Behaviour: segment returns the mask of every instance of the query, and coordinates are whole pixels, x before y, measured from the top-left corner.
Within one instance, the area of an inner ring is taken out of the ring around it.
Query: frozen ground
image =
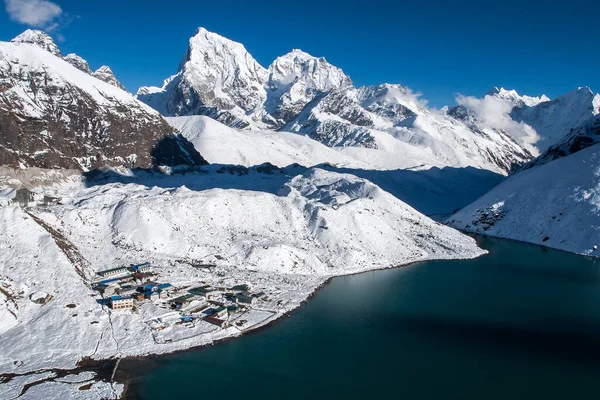
[[[26,210],[10,205],[0,206],[0,317],[2,330],[0,334],[0,375],[38,374],[44,371],[72,369],[84,358],[102,359],[170,352],[206,344],[237,335],[281,316],[298,306],[321,284],[333,276],[401,265],[420,260],[470,258],[483,254],[471,238],[433,221],[370,182],[352,175],[317,169],[290,168],[283,171],[265,166],[248,170],[237,167],[207,166],[201,172],[167,175],[128,171],[111,171],[93,179],[81,180],[73,176],[61,182],[35,188],[38,193],[49,193],[63,198],[60,205],[32,207]],[[149,304],[132,311],[110,311],[87,284],[95,271],[147,260],[154,265],[159,281],[168,281],[176,287],[192,286],[200,282],[226,287],[243,284],[268,295],[268,300],[253,307],[243,318],[245,322],[224,329],[208,330],[199,325],[197,335],[180,334],[170,342],[157,342],[148,321],[165,313],[166,309]],[[64,397],[66,392],[98,398],[119,391],[104,381],[96,381],[84,394],[72,383],[47,380],[26,390],[24,396],[36,397],[43,388]],[[13,378],[0,385],[7,392],[20,393],[26,381]],[[41,292],[52,296],[45,305],[33,302],[42,298]],[[198,264],[215,264],[210,268],[199,268]],[[11,195],[12,191],[5,188],[0,194]]]

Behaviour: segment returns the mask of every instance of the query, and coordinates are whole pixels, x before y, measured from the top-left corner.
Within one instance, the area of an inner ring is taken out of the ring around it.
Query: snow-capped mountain
[[[21,167],[67,168],[88,169],[109,165],[120,165],[148,167],[160,162],[202,163],[202,158],[189,143],[174,134],[173,130],[156,111],[138,101],[125,91],[104,82],[87,73],[81,59],[72,55],[63,60],[56,45],[49,36],[39,31],[28,30],[10,43],[0,41],[0,164]],[[187,146],[190,153],[183,150],[180,146]]]
[[[510,114],[515,121],[523,122],[534,128],[541,139],[536,143],[536,147],[542,152],[562,141],[572,130],[584,124],[591,118],[600,113],[600,95],[593,93],[589,87],[581,87],[553,100],[542,101],[535,104],[517,104]]]
[[[162,88],[150,87],[141,87],[136,95],[138,99],[154,108],[166,116],[195,115],[207,115],[228,125],[242,128],[261,124],[262,110],[267,97],[265,88],[268,78],[268,72],[254,60],[242,44],[227,39],[201,28],[190,40],[187,51],[181,63],[177,74],[165,80]]]
[[[63,57],[64,60],[78,69],[86,73],[91,74],[93,73],[87,61],[85,60],[81,57],[74,53],[71,53]]]
[[[553,145],[538,157],[525,165],[521,169],[525,169],[544,164],[549,162],[578,152],[584,149],[592,146],[600,142],[600,114],[591,118],[581,125],[570,129],[570,131],[561,141]]]
[[[533,243],[576,253],[599,256],[600,236],[598,232],[600,228],[600,145],[597,144],[569,156],[518,173],[510,177],[479,199],[452,216],[448,221],[451,226],[471,232]]]
[[[43,49],[58,57],[62,57],[61,53],[58,47],[54,41],[50,36],[43,32],[38,30],[28,29],[22,33],[11,40],[11,43],[20,44],[30,44]]]
[[[277,127],[280,127],[298,115],[307,104],[320,94],[334,89],[351,87],[352,83],[349,77],[340,69],[330,64],[323,58],[314,57],[297,49],[277,59],[268,67],[269,76],[268,87],[268,100],[266,106],[267,112],[276,119]]]
[[[283,129],[304,134],[329,146],[342,147],[361,147],[379,150],[381,157],[389,158],[410,156],[417,164],[423,163],[441,166],[452,166],[459,167],[472,166],[503,173],[508,173],[532,158],[531,154],[520,146],[505,131],[484,127],[475,129],[457,116],[426,108],[411,91],[399,85],[384,84],[376,87],[346,88],[331,91],[318,97],[306,107],[299,116],[286,125]]]
[[[506,100],[510,102],[517,107],[531,107],[535,106],[539,104],[551,100],[545,95],[537,97],[524,95],[520,95],[516,90],[506,90],[508,89],[494,87],[488,91],[486,95],[494,96],[498,98]]]
[[[102,66],[92,73],[92,77],[93,76],[107,83],[126,91],[126,89],[118,80],[109,66]]]
[[[502,131],[484,128],[473,131],[460,120],[428,108],[409,90],[399,85],[383,85],[357,89],[341,69],[330,64],[323,58],[316,58],[298,49],[278,58],[266,69],[260,66],[242,45],[200,28],[190,40],[187,52],[176,75],[166,79],[162,87],[141,87],[136,97],[167,116],[207,115],[231,127],[257,130],[274,129],[306,135],[330,147],[365,148],[381,151],[380,158],[392,161],[389,168],[398,168],[398,162],[393,159],[405,159],[415,163],[442,166],[472,166],[505,173],[531,159],[531,155]]]

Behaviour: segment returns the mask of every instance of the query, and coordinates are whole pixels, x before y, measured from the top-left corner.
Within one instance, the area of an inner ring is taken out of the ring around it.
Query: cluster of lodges
[[[99,280],[93,284],[92,288],[102,294],[102,296],[109,299],[109,306],[115,310],[131,309],[134,305],[134,300],[140,302],[146,300],[154,301],[167,298],[172,288],[172,284],[151,282],[154,272],[152,267],[147,261],[146,263],[115,268],[98,272]]]
[[[191,323],[195,320],[201,319],[212,324],[222,328],[229,325],[229,315],[239,312],[242,307],[256,304],[260,299],[265,297],[264,292],[256,293],[251,293],[247,285],[239,285],[228,289],[226,288],[211,287],[210,285],[205,285],[188,289],[186,293],[168,301],[171,309],[182,311],[184,307],[186,312],[182,314],[181,323]]]

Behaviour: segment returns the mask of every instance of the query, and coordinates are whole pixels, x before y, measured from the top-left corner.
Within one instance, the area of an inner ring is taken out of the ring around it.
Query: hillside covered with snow
[[[600,222],[600,145],[595,145],[568,156],[560,158],[546,164],[522,171],[510,177],[479,199],[449,218],[448,223],[455,228],[476,233],[528,242],[567,251],[598,257]]]

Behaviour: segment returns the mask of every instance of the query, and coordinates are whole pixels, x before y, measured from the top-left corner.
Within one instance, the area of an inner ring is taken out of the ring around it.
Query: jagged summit
[[[269,74],[268,86],[269,90],[269,99],[266,110],[282,124],[298,115],[306,105],[316,97],[319,93],[323,93],[333,89],[337,89],[345,87],[352,87],[352,81],[341,69],[328,63],[324,57],[315,57],[299,49],[294,49],[289,53],[276,59],[268,68]]]
[[[270,129],[288,131],[306,135],[331,147],[355,147],[379,150],[368,157],[378,154],[390,161],[390,166],[404,165],[407,159],[431,165],[474,166],[505,173],[530,159],[531,155],[523,149],[505,132],[498,132],[484,128],[475,132],[462,122],[430,110],[422,100],[410,90],[399,85],[386,84],[372,87],[355,88],[350,78],[339,68],[331,64],[323,57],[315,57],[297,48],[278,58],[266,69],[254,60],[243,45],[200,27],[189,41],[189,45],[177,74],[167,79],[161,88],[143,87],[138,90],[137,98],[167,116],[206,115],[234,128],[259,130]]]
[[[288,85],[297,81],[302,81],[313,89],[324,91],[345,86],[351,86],[353,81],[339,68],[328,63],[324,57],[315,57],[299,49],[294,49],[289,53],[276,59],[269,67],[269,85],[272,90],[276,90],[282,86]]]
[[[99,68],[91,74],[95,77],[103,81],[121,89],[126,91],[126,89],[118,80],[109,66],[104,65]]]
[[[550,100],[545,94],[538,97],[529,96],[525,95],[521,95],[515,90],[508,90],[504,88],[493,87],[486,94],[486,96],[494,96],[509,101],[516,106],[520,107],[525,106],[531,107]]]
[[[42,31],[38,30],[27,29],[22,33],[11,40],[12,43],[21,44],[19,43],[31,44],[35,45],[61,58],[61,53],[58,47],[54,41],[49,35]]]
[[[539,103],[533,106],[521,106],[517,105],[510,114],[511,118],[516,121],[525,123],[535,129],[541,138],[535,145],[542,153],[551,147],[563,141],[572,130],[584,124],[591,118],[600,113],[600,97],[594,94],[589,87],[580,87],[554,99]]]
[[[92,74],[92,71],[89,65],[86,60],[74,53],[69,54],[62,58],[72,65],[80,70],[89,74]]]
[[[168,116],[191,115],[206,115],[235,127],[265,127],[261,123],[264,113],[262,109],[267,97],[265,88],[269,73],[248,52],[243,45],[200,27],[189,40],[188,48],[179,66],[179,73],[165,80],[162,88],[150,87],[143,87],[138,90],[137,98]]]

